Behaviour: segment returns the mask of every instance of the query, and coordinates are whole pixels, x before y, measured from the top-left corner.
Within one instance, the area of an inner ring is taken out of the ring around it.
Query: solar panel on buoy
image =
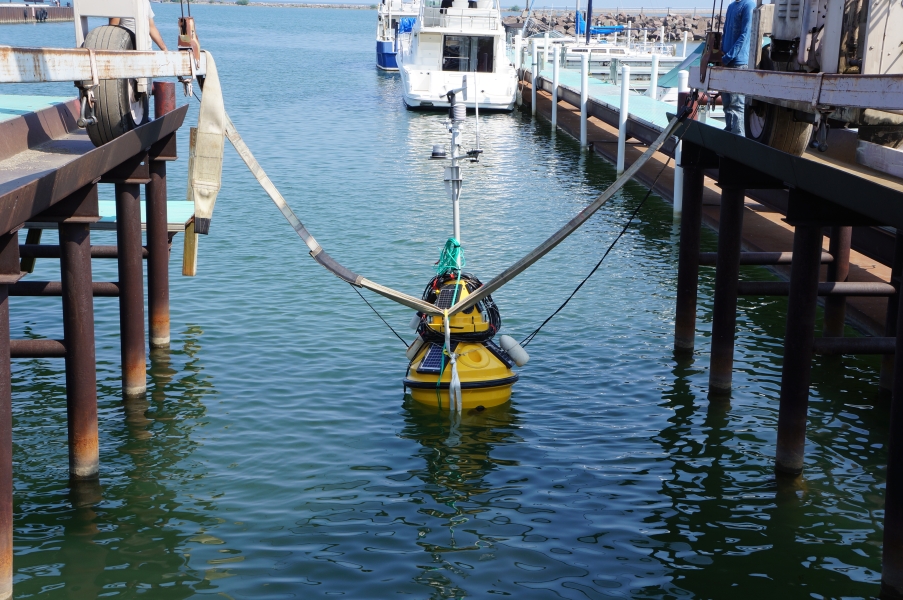
[[[443,351],[443,346],[435,344],[431,344],[429,349],[417,369],[418,373],[433,373],[437,374],[441,372]]]
[[[461,295],[457,285],[451,285],[440,290],[440,294],[435,304],[436,307],[444,309],[450,308],[453,304],[453,301],[457,299],[459,300]]]

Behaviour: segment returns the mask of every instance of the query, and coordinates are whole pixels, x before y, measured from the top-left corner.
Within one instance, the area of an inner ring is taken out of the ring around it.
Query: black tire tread
[[[127,80],[101,80],[95,92],[95,114],[98,123],[87,127],[88,136],[96,146],[100,146],[122,135],[142,123],[135,123],[131,116],[128,93],[131,82]],[[112,50],[131,50],[135,47],[132,33],[124,27],[105,25],[91,30],[86,37],[84,44],[85,48]]]

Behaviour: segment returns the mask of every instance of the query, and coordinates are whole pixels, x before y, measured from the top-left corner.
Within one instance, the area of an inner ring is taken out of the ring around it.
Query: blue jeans
[[[741,94],[722,92],[722,102],[725,115],[725,131],[744,137],[744,132],[745,128],[744,121],[745,96]],[[726,68],[743,69],[747,69],[747,65],[733,65],[725,65]]]

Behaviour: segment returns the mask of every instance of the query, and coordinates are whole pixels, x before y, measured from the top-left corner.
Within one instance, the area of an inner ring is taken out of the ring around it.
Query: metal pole
[[[694,351],[699,266],[702,205],[704,185],[704,172],[697,164],[683,167],[684,171],[683,187],[684,205],[681,215],[679,258],[675,323],[675,332],[674,349],[676,353],[690,354]]]
[[[13,486],[12,441],[11,390],[9,306],[7,285],[0,285],[0,600],[12,599],[13,585]]]
[[[842,282],[847,280],[849,273],[850,246],[852,234],[852,227],[842,227],[836,226],[831,228],[829,252],[835,260],[828,264],[827,273],[827,282]],[[823,337],[843,337],[844,333],[846,298],[842,296],[833,296],[825,299],[824,325]]]
[[[544,36],[544,43],[542,56],[542,60],[540,72],[547,68],[549,47],[549,33],[545,31]]]
[[[140,192],[138,184],[116,184],[117,243],[119,250],[118,266],[120,289],[120,318],[123,394],[130,395],[144,393],[146,389],[146,361],[145,346],[142,241],[139,196]]]
[[[59,227],[63,322],[66,351],[65,361],[68,423],[69,467],[70,478],[74,480],[94,479],[98,477],[99,465],[94,319],[92,275],[89,224],[62,222]]]
[[[896,307],[898,313],[894,362],[895,374],[894,378],[891,410],[885,499],[881,589],[881,597],[896,598],[903,597],[903,320],[898,317],[903,308],[903,294],[899,294],[899,301]]]
[[[148,314],[150,348],[164,348],[170,345],[169,267],[169,238],[167,228],[167,200],[166,161],[149,161],[149,167],[151,182],[147,184],[145,189],[146,203],[146,232],[148,252],[147,266],[148,292]]]
[[[534,38],[532,41],[532,59],[531,82],[531,114],[535,116],[537,113],[537,94],[538,72],[538,55],[537,57],[538,49],[538,40]]]
[[[718,243],[713,310],[712,339],[709,384],[709,397],[729,395],[731,388],[735,330],[736,324],[737,282],[738,284],[745,189],[722,188],[721,207],[719,221]]]
[[[627,125],[629,110],[629,93],[630,69],[628,65],[622,65],[621,70],[621,89],[619,109],[619,129],[617,149],[617,165],[616,169],[617,175],[621,175],[625,169],[626,139],[627,141]]]
[[[682,58],[686,58],[687,54],[688,34],[687,30],[683,32],[682,47]]]
[[[675,160],[673,202],[673,213],[676,217],[681,214],[683,202],[684,172],[681,163],[683,142],[679,141],[675,148],[674,156]],[[690,74],[685,70],[678,71],[678,92],[689,92],[688,79]]]
[[[782,373],[775,469],[779,472],[792,475],[801,474],[803,466],[813,341],[817,303],[817,295],[822,243],[822,229],[816,225],[797,225],[794,232],[793,253]]]
[[[553,57],[552,76],[553,80],[552,85],[552,96],[551,119],[551,124],[554,129],[557,125],[559,90],[560,62],[560,45],[556,44],[553,50]]]
[[[659,54],[653,54],[652,56],[649,88],[647,89],[646,96],[656,99],[658,95],[657,87],[658,88]]]
[[[591,35],[590,33],[592,25],[592,14],[593,10],[592,5],[592,0],[587,0],[587,8],[585,28],[585,42],[588,46],[590,43]],[[589,52],[589,48],[587,48],[587,52]]]
[[[587,149],[587,132],[588,88],[588,74],[589,66],[588,53],[581,55],[581,75],[580,110],[580,142],[581,150]]]

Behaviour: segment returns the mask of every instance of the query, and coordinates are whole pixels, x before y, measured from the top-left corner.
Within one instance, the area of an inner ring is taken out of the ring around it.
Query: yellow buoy
[[[452,340],[451,349],[455,356],[462,394],[462,409],[488,408],[504,404],[510,400],[513,385],[519,377],[512,369],[514,362],[491,338],[494,333],[487,308],[478,303],[475,307],[451,316],[448,321]],[[442,317],[426,316],[423,331],[431,337],[414,355],[403,385],[410,390],[412,398],[419,403],[432,406],[449,407],[449,386],[451,375],[449,350],[443,342],[445,331]],[[434,303],[441,308],[446,308],[470,295],[465,282],[454,278],[436,287]]]

